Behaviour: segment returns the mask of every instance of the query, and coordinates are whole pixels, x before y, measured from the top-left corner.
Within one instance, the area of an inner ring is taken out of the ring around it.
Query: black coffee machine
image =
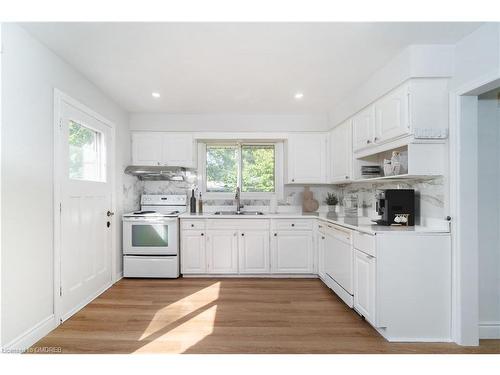
[[[382,225],[401,225],[414,226],[415,220],[415,191],[412,189],[386,189],[388,190],[383,190],[376,195],[376,209],[378,214],[381,215],[381,219],[376,221],[377,224]]]

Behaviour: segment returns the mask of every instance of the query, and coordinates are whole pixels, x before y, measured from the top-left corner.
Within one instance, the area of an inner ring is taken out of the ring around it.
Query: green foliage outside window
[[[206,158],[207,192],[234,192],[238,184],[238,175],[241,174],[241,187],[243,192],[275,192],[275,150],[274,145],[243,145],[241,146],[207,145]],[[241,157],[241,171],[240,168],[240,155]]]

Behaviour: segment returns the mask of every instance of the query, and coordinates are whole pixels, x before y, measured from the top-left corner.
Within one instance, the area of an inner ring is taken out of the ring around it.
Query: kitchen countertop
[[[262,215],[216,215],[212,212],[204,213],[184,213],[179,216],[180,219],[318,219],[325,222],[341,226],[350,229],[356,230],[360,232],[371,234],[380,234],[389,233],[393,234],[418,233],[449,233],[449,229],[443,226],[436,227],[416,225],[412,227],[396,226],[387,226],[374,224],[368,217],[349,218],[345,217],[332,217],[326,212],[303,213],[299,212],[281,213],[265,213]]]

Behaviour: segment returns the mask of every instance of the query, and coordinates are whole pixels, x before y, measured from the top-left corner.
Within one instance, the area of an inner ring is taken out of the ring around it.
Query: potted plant
[[[326,197],[325,202],[329,207],[329,211],[331,211],[335,212],[336,210],[337,204],[338,206],[339,201],[337,197],[334,193],[332,193],[328,192]]]

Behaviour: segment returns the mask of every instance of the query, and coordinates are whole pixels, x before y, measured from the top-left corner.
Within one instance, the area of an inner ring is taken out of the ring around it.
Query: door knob
[[[112,217],[114,214],[115,213],[111,211],[107,211],[107,215],[108,217]]]

